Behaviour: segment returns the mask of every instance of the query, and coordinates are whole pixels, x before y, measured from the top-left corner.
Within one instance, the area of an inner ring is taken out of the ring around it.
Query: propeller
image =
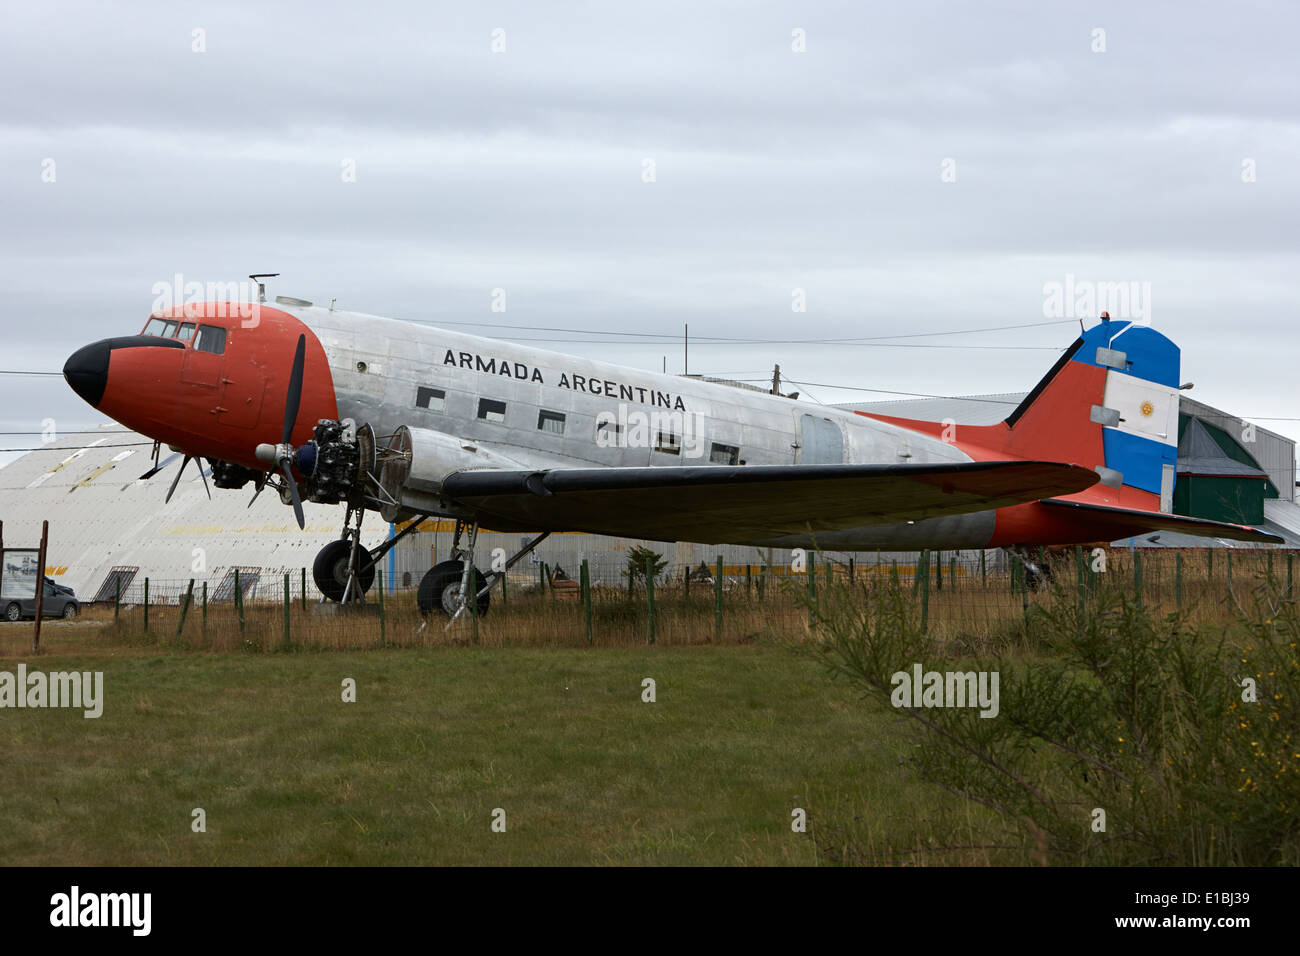
[[[180,478],[189,462],[194,459],[188,454],[184,456],[181,464],[165,498],[165,503],[168,503],[173,495],[178,485]],[[199,472],[209,499],[211,499],[211,494],[210,489],[206,481],[206,475],[202,466],[202,462],[198,461]]]
[[[298,488],[291,469],[295,461],[295,450],[290,442],[300,407],[304,371],[306,342],[305,335],[300,335],[296,347],[286,396],[285,411],[280,443],[276,445],[264,443],[258,445],[254,453],[257,458],[281,472],[286,483],[299,527],[305,528],[305,520]],[[250,503],[250,507],[264,488],[272,472],[268,472],[267,476],[261,480]]]

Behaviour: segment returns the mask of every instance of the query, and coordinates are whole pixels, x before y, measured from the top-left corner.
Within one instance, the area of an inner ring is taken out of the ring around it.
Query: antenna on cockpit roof
[[[267,278],[278,277],[278,273],[274,274],[250,274],[249,278],[257,284],[257,301],[261,303],[265,302],[265,284],[261,280]]]

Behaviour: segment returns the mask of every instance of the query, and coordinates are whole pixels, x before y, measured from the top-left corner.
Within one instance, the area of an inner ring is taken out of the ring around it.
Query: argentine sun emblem
[[[1144,401],[1140,407],[1141,412],[1144,417],[1150,417],[1154,412],[1154,405],[1149,401]]]

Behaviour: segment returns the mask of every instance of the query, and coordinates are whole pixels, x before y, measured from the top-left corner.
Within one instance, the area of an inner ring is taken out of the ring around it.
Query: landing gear
[[[458,561],[444,561],[434,566],[424,576],[417,591],[417,603],[422,614],[427,616],[437,610],[453,618],[465,605],[460,594],[464,577],[464,565]],[[476,614],[481,617],[487,613],[490,603],[490,595],[484,587],[485,582],[482,574],[474,568],[474,590],[477,595]]]
[[[362,546],[360,531],[365,509],[348,507],[341,539],[328,544],[318,553],[313,566],[313,580],[324,598],[340,603],[364,600],[364,595],[373,584],[375,577],[375,565],[380,554],[371,552]]]
[[[375,576],[375,566],[367,551],[360,549],[359,573],[359,589],[349,590],[350,573],[349,568],[354,549],[353,541],[343,539],[330,542],[318,553],[313,566],[313,578],[318,589],[328,600],[343,603],[345,591],[357,595],[357,599],[372,587]]]
[[[398,542],[418,528],[419,520],[410,522],[407,527],[374,549],[367,549],[361,543],[361,525],[366,509],[349,505],[341,538],[328,544],[318,553],[313,566],[313,579],[324,598],[338,603],[361,602],[374,583],[379,562]]]
[[[491,589],[519,560],[533,551],[551,532],[544,532],[534,538],[506,561],[499,569],[495,568],[486,575],[473,566],[474,553],[479,527],[477,522],[457,520],[453,541],[451,559],[437,564],[426,573],[419,586],[417,601],[421,613],[427,617],[436,612],[442,612],[454,620],[470,611],[472,596],[477,616],[486,615],[489,606]]]

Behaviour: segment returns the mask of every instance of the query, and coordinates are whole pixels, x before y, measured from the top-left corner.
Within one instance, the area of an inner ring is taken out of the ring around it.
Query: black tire
[[[5,613],[5,619],[10,622],[19,622],[21,619],[21,607],[17,602],[12,602],[6,606]]]
[[[426,617],[434,613],[441,613],[451,617],[459,606],[460,587],[463,576],[463,563],[456,561],[445,561],[436,565],[425,574],[420,583],[417,594],[417,603],[422,614]],[[477,601],[477,614],[481,617],[487,614],[490,604],[490,594],[482,594]],[[486,582],[477,568],[473,572],[474,586],[476,591],[482,590]]]
[[[339,539],[328,544],[318,553],[313,566],[313,579],[320,592],[332,601],[341,602],[348,582],[347,572],[352,546],[350,541]],[[359,578],[363,594],[369,591],[375,580],[375,565],[366,549],[362,548],[358,553],[361,564]]]
[[[79,612],[76,604],[70,601],[63,607],[62,618],[66,620],[75,619],[78,615]]]

